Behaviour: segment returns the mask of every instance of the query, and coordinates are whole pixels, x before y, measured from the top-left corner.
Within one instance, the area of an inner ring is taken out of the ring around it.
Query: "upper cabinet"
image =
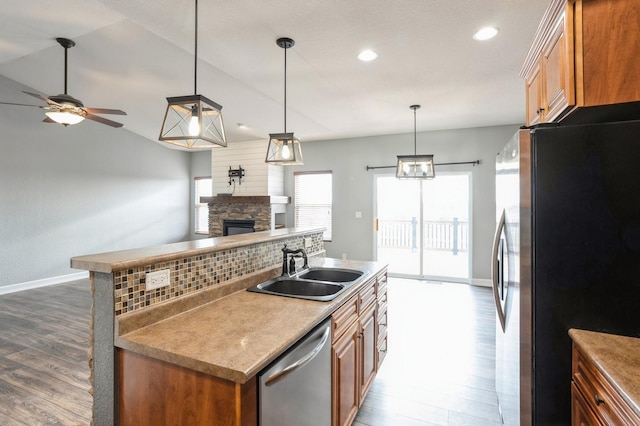
[[[526,125],[548,122],[559,121],[585,107],[609,105],[640,101],[640,2],[636,0],[553,0],[546,12],[536,34],[521,71],[521,76],[525,79],[526,95]]]

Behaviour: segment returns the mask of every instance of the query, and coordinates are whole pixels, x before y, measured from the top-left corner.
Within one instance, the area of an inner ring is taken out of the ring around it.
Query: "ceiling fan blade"
[[[123,126],[123,124],[114,121],[98,116],[92,114],[88,112],[85,116],[86,119],[88,119],[117,128]]]
[[[46,108],[46,107],[39,105],[26,104],[18,103],[4,102],[0,102],[0,104],[9,105],[20,106],[24,106],[42,108]]]
[[[82,108],[88,113],[97,114],[104,114],[123,115],[127,115],[127,113],[121,110],[113,109],[95,108],[87,107]]]
[[[59,104],[41,95],[25,91],[22,92],[24,93],[37,98],[45,102],[50,105],[59,105]]]

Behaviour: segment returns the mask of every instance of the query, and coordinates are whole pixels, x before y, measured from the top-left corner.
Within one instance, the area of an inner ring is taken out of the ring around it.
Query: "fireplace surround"
[[[255,221],[254,230],[257,232],[286,227],[286,205],[290,203],[290,197],[286,196],[241,196],[220,195],[211,197],[201,197],[201,202],[208,203],[209,209],[209,237],[219,237],[224,235],[224,229],[223,220],[229,220],[247,221],[251,220]]]

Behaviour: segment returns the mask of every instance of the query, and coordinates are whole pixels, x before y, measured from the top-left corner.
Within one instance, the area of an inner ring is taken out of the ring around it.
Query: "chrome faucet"
[[[308,258],[306,252],[303,248],[299,248],[294,250],[288,249],[286,243],[282,249],[283,255],[282,276],[292,276],[296,274],[296,269],[295,258],[299,257],[303,257],[304,263],[301,269],[305,269],[309,268],[308,263]],[[289,254],[290,255],[289,262],[287,258]]]

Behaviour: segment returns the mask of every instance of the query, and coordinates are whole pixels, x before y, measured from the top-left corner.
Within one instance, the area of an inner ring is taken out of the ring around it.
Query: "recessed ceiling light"
[[[481,41],[488,40],[496,36],[499,30],[495,27],[483,27],[474,34],[473,37],[476,40]]]
[[[244,129],[242,130],[248,129],[248,126],[242,123],[237,123],[237,127],[240,129]]]
[[[359,53],[358,58],[362,61],[366,61],[366,62],[375,60],[377,58],[378,54],[372,50],[368,49],[365,49]]]

